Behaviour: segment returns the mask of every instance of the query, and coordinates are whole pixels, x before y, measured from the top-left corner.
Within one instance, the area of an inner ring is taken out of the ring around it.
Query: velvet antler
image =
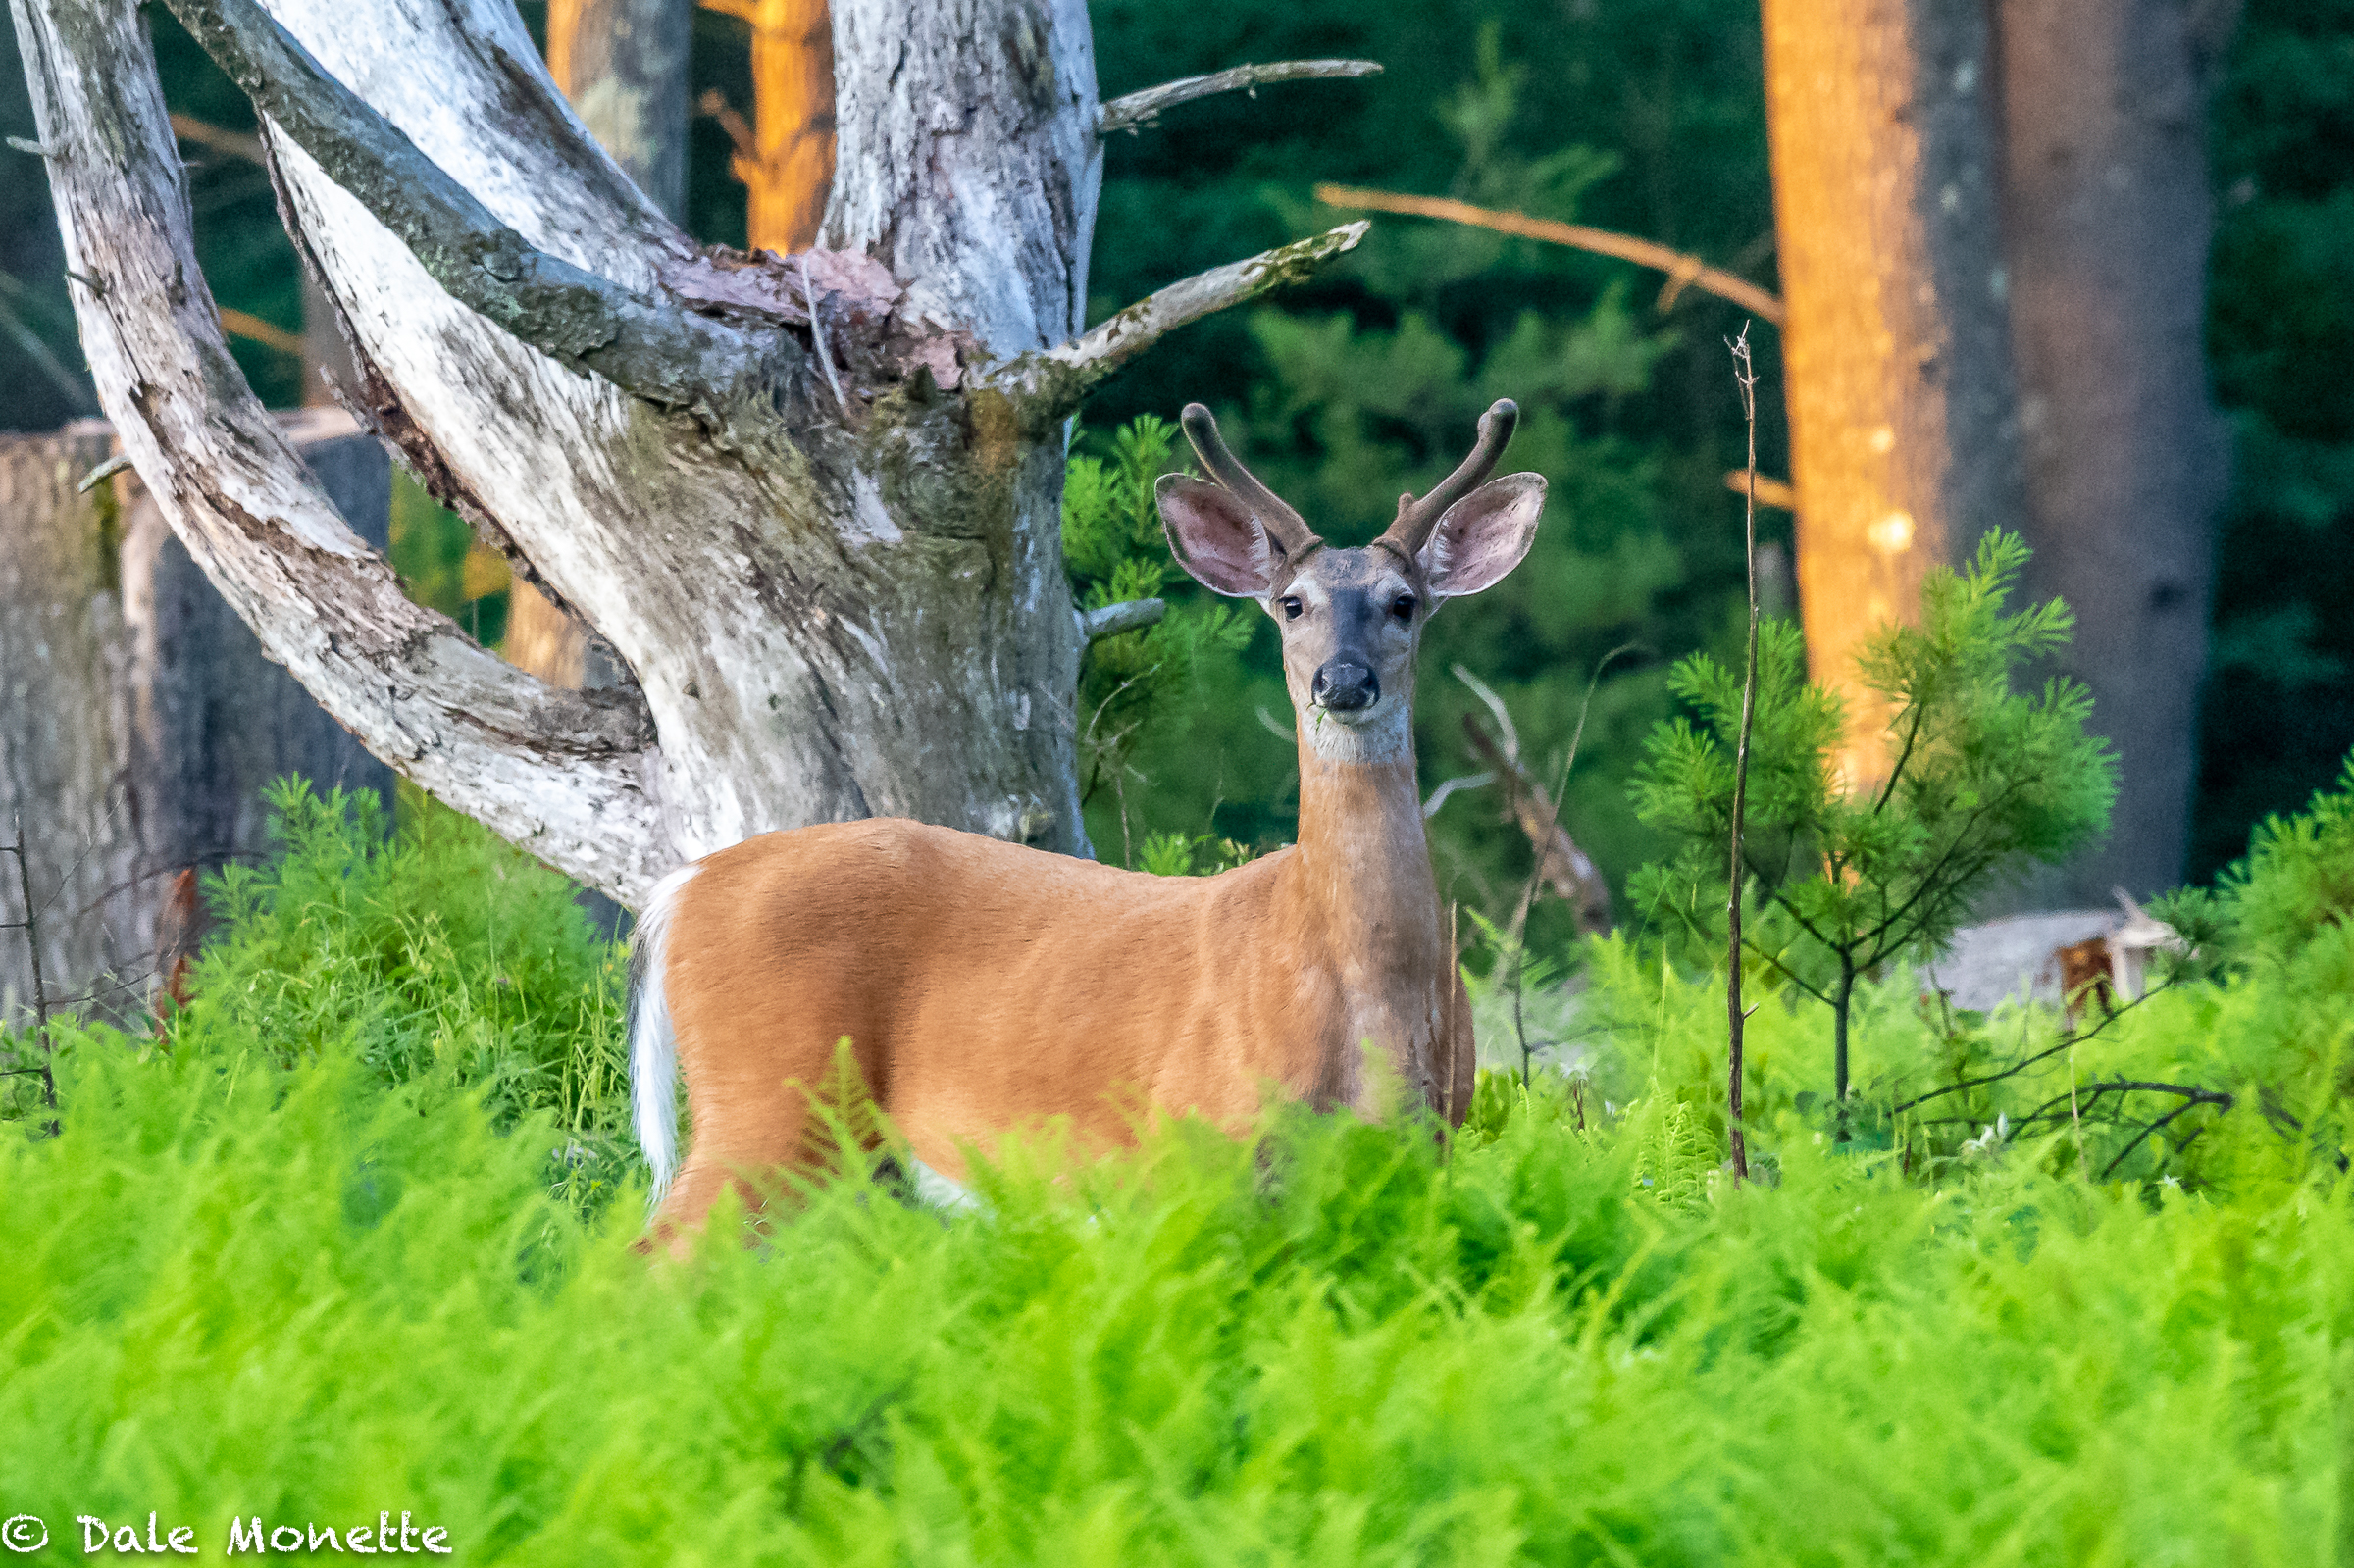
[[[1205,472],[1214,481],[1244,503],[1286,559],[1295,563],[1322,542],[1294,508],[1280,499],[1234,456],[1223,441],[1212,414],[1204,405],[1194,403],[1185,406],[1181,418],[1184,430]]]
[[[1474,448],[1455,472],[1420,499],[1403,494],[1396,519],[1377,542],[1410,559],[1419,552],[1448,508],[1479,486],[1496,467],[1516,427],[1517,407],[1510,399],[1498,399],[1480,419]]]

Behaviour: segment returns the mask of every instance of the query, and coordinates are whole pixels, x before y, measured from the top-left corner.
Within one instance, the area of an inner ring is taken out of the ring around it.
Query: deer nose
[[[1372,671],[1363,665],[1342,660],[1325,662],[1317,671],[1312,682],[1311,696],[1315,702],[1333,712],[1355,712],[1372,706],[1379,698],[1378,682]]]

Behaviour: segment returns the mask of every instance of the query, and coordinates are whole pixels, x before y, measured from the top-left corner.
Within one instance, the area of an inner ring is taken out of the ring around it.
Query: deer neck
[[[1300,817],[1292,892],[1304,924],[1323,934],[1346,983],[1417,983],[1443,965],[1441,920],[1410,744],[1383,748],[1372,761],[1333,755],[1337,747],[1312,745],[1302,721]]]

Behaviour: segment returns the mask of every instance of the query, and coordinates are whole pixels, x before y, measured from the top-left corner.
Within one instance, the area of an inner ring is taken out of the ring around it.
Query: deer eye
[[[1296,620],[1302,615],[1304,608],[1302,600],[1296,596],[1284,596],[1279,602],[1287,621]]]
[[[1414,595],[1409,592],[1401,594],[1391,603],[1390,612],[1401,624],[1411,623],[1417,606],[1417,601]]]

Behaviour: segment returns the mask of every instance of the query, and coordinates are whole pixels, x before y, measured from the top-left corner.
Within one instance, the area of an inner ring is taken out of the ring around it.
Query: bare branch
[[[2221,1104],[2226,1111],[2231,1105],[2231,1096],[2224,1095],[2219,1098],[2205,1096],[2191,1097],[2146,1126],[2113,1157],[2102,1170],[2100,1179],[2106,1181],[2146,1140],[2181,1116],[2203,1104]]]
[[[1454,777],[1445,780],[1424,802],[1421,812],[1425,821],[1432,819],[1454,792],[1484,787],[1496,781],[1497,775],[1492,769],[1478,774]]]
[[[1475,715],[1464,714],[1464,732],[1473,749],[1505,784],[1508,792],[1507,808],[1528,838],[1536,855],[1537,875],[1571,907],[1580,934],[1607,932],[1611,926],[1610,891],[1602,873],[1558,821],[1559,805],[1516,755],[1508,752],[1479,723]]]
[[[1745,413],[1748,489],[1745,511],[1745,546],[1748,621],[1743,696],[1735,759],[1733,795],[1730,810],[1728,869],[1728,1119],[1730,1159],[1736,1182],[1748,1179],[1748,1167],[1743,1117],[1746,1009],[1742,1005],[1744,849],[1746,796],[1758,680],[1761,612],[1757,570],[1756,375],[1745,322],[1738,339],[1730,345],[1735,364],[1735,379]]]
[[[1519,766],[1520,744],[1516,729],[1507,706],[1493,688],[1461,664],[1457,662],[1450,670],[1489,710],[1496,720],[1503,738],[1503,748],[1506,758],[1515,768]]]
[[[95,412],[96,404],[89,387],[61,361],[46,341],[12,306],[12,302],[24,297],[25,289],[12,276],[0,271],[0,330],[14,339],[77,412]]]
[[[1098,132],[1105,137],[1123,129],[1131,132],[1155,123],[1158,114],[1183,103],[1235,90],[1253,92],[1261,85],[1294,80],[1357,78],[1377,75],[1384,69],[1378,62],[1342,59],[1323,59],[1242,66],[1212,74],[1174,80],[1117,98],[1102,106]]]
[[[128,454],[118,454],[90,470],[76,485],[77,494],[85,494],[102,481],[132,467],[131,461]]]
[[[1155,598],[1117,602],[1092,611],[1074,611],[1083,645],[1100,639],[1150,627],[1161,621],[1167,609],[1165,601]]]
[[[224,330],[230,335],[239,337],[298,358],[306,352],[305,340],[298,334],[285,329],[244,311],[224,307],[219,313]]]
[[[667,298],[643,295],[533,247],[364,101],[336,80],[254,0],[167,0],[175,16],[261,111],[392,232],[450,295],[526,343],[576,369],[594,371],[628,391],[669,407],[707,403],[752,381],[768,357],[789,352],[783,333],[757,340],[734,328],[686,311]]]
[[[1799,510],[1797,490],[1789,482],[1760,476],[1755,479],[1755,498],[1758,505],[1795,513]],[[1725,487],[1737,494],[1748,495],[1752,478],[1746,470],[1736,469],[1727,472],[1724,477]]]
[[[1369,229],[1369,223],[1358,222],[1177,281],[1121,311],[1090,331],[1045,352],[1018,356],[993,378],[1008,390],[1045,400],[1049,410],[1075,409],[1093,387],[1148,349],[1169,331],[1216,312],[1246,302],[1276,287],[1301,280],[1329,260],[1353,248]]]
[[[59,25],[63,9],[26,2],[14,8],[41,135],[69,151],[51,164],[53,197],[69,263],[109,285],[75,299],[84,345],[103,406],[177,534],[259,639],[367,748],[421,784],[564,871],[630,903],[642,896],[671,854],[649,788],[656,760],[646,712],[633,695],[566,692],[546,686],[474,644],[446,618],[409,602],[390,570],[346,526],[230,360],[195,255],[183,185],[144,26],[131,6],[75,8],[71,27]]]
[[[1612,257],[1669,273],[1671,277],[1736,304],[1778,326],[1784,321],[1784,305],[1777,296],[1741,278],[1654,241],[1604,229],[1484,208],[1446,198],[1424,197],[1330,184],[1315,186],[1316,198],[1327,205],[1389,212],[1439,219],[1563,245]]]
[[[230,130],[180,113],[173,113],[170,118],[171,128],[178,139],[193,143],[215,153],[239,159],[259,166],[266,165],[266,157],[260,136]]]

